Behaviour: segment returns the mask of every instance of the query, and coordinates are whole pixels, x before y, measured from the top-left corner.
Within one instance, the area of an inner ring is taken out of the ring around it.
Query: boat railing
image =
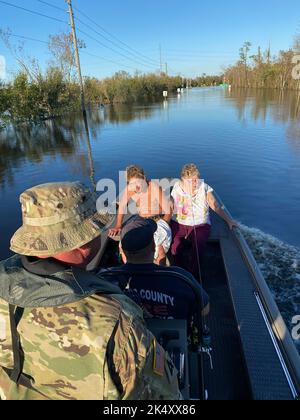
[[[284,360],[287,365],[295,387],[295,393],[294,397],[297,399],[300,395],[300,357],[290,333],[265,279],[240,228],[234,228],[232,234],[237,244],[245,262],[251,274],[258,293],[259,298],[262,303],[264,311],[267,314],[269,323],[276,338],[283,354]],[[215,193],[217,200],[224,211],[232,218],[232,215],[218,195]]]

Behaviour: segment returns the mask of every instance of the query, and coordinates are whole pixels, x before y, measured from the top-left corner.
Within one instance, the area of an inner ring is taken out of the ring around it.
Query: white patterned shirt
[[[192,195],[185,192],[182,188],[180,182],[177,182],[174,187],[172,192],[172,196],[174,200],[175,209],[174,210],[174,215],[173,219],[182,225],[189,226],[195,226],[207,224],[211,225],[210,216],[210,208],[209,204],[207,200],[207,194],[213,192],[213,189],[203,181],[201,181],[197,191],[196,195],[192,196]]]

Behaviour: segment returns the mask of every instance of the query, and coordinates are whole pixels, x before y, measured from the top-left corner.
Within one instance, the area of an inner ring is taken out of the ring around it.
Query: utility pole
[[[165,63],[166,73],[167,77],[168,75],[168,63]]]
[[[76,64],[78,72],[78,76],[80,85],[81,97],[81,102],[83,114],[86,115],[85,99],[83,82],[82,77],[81,69],[80,60],[78,49],[78,45],[76,31],[75,25],[74,14],[72,4],[72,0],[66,0],[68,4],[71,23],[73,38],[75,52]]]

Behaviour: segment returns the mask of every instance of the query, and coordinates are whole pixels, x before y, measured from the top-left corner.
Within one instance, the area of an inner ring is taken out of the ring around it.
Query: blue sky
[[[294,36],[300,29],[300,13],[299,0],[254,0],[250,1],[234,0],[220,1],[180,0],[112,0],[108,1],[92,0],[73,0],[74,6],[81,10],[112,34],[135,50],[153,60],[145,65],[144,57],[131,55],[126,51],[119,49],[79,22],[78,28],[95,38],[98,42],[81,33],[77,35],[86,42],[87,48],[81,55],[83,74],[104,77],[108,76],[121,69],[131,72],[138,70],[145,72],[159,70],[159,44],[162,48],[163,62],[168,62],[170,73],[181,73],[189,78],[202,73],[220,73],[223,66],[233,63],[238,57],[238,50],[245,40],[252,42],[254,51],[259,45],[266,49],[271,42],[272,53],[292,46]],[[11,28],[14,34],[47,41],[49,35],[68,29],[67,24],[54,21],[27,13],[0,3],[0,28]],[[67,21],[68,17],[67,13],[48,6],[36,0],[7,0],[8,2]],[[25,48],[28,53],[38,58],[43,68],[51,58],[45,44],[25,40]],[[0,55],[5,56],[9,73],[17,69],[15,61],[0,39]],[[75,14],[98,32],[109,38],[104,32],[75,10]],[[47,0],[51,4],[67,10],[65,0]],[[116,50],[116,53],[99,44],[100,42]],[[111,40],[124,48],[115,38]],[[117,64],[107,61],[112,60]]]

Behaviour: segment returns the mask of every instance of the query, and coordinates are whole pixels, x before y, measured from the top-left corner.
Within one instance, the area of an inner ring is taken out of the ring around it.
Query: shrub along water
[[[26,73],[19,73],[12,82],[6,85],[2,85],[0,89],[0,120],[3,126],[9,123],[16,124],[22,122],[34,122],[54,117],[66,112],[77,109],[80,104],[79,98],[80,92],[79,87],[73,83],[67,83],[64,79],[62,74],[57,68],[49,68],[45,75],[38,74],[34,80],[30,80]]]
[[[161,98],[164,90],[168,90],[170,93],[174,93],[182,85],[182,81],[181,77],[172,77],[162,74],[163,75],[150,74],[144,75],[137,74],[133,76],[125,72],[117,72],[113,77],[100,80],[93,78],[86,78],[85,83],[86,96],[88,102],[116,103],[130,103],[142,101],[149,101]]]
[[[9,83],[0,85],[0,123],[3,127],[10,123],[15,124],[25,122],[35,122],[56,117],[80,109],[80,89],[77,83],[68,81],[61,70],[55,67],[49,67],[44,75],[40,72],[32,79],[26,72],[21,72]],[[142,101],[152,101],[161,98],[163,90],[167,90],[171,93],[175,92],[182,84],[182,77],[170,77],[164,74],[160,75],[153,74],[145,75],[137,74],[133,76],[125,72],[118,72],[113,77],[102,80],[91,78],[85,78],[85,92],[87,104],[100,103],[112,104],[119,103],[132,103]]]

